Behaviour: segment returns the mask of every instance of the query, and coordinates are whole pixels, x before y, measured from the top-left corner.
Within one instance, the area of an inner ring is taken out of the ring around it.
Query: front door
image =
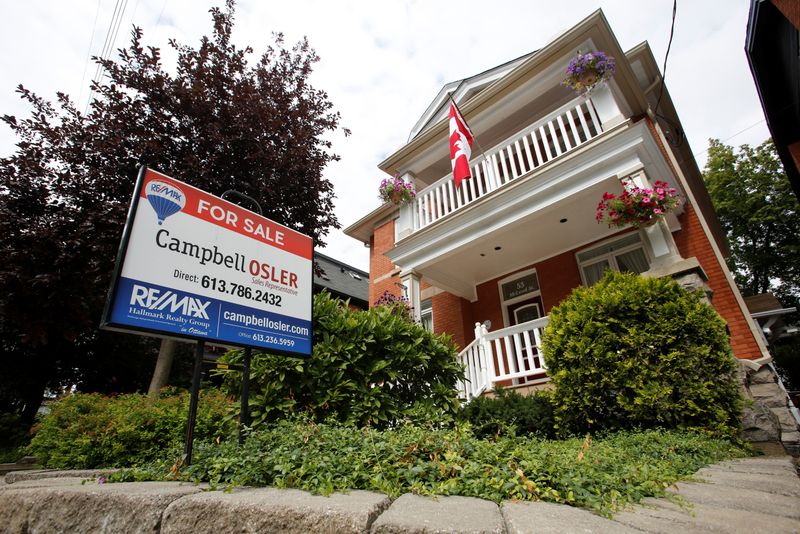
[[[535,320],[542,317],[543,304],[540,296],[535,296],[513,304],[507,305],[507,314],[509,322],[509,326],[512,326]],[[527,371],[531,370],[532,359],[539,357],[535,348],[530,354],[527,347],[515,347],[511,349],[513,353],[509,359],[512,366],[518,371],[523,369]],[[512,380],[515,385],[525,384],[528,381],[529,377],[522,377]],[[536,343],[530,333],[531,343]],[[522,369],[520,368],[520,360],[522,363]]]

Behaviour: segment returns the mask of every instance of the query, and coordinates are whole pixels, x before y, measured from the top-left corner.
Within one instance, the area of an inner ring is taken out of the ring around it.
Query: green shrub
[[[438,336],[407,320],[391,306],[378,306],[366,311],[354,311],[343,302],[324,292],[315,296],[313,306],[313,354],[307,358],[254,353],[251,366],[250,397],[249,404],[253,427],[299,413],[318,421],[333,417],[344,422],[385,426],[421,413],[440,412],[455,413],[458,403],[455,387],[456,381],[463,374],[453,342],[445,336]],[[241,381],[241,371],[226,370],[224,388],[233,395],[239,395]],[[232,363],[242,363],[242,351],[227,353],[223,360]]]
[[[0,463],[14,463],[24,456],[24,448],[30,440],[27,426],[23,423],[21,418],[18,414],[5,412],[0,412]]]
[[[527,434],[545,438],[550,438],[554,436],[554,428],[553,413],[550,395],[545,392],[527,396],[520,395],[515,391],[498,387],[495,391],[496,397],[476,397],[463,406],[459,414],[460,420],[469,422],[475,435],[481,438],[506,434],[522,436]]]
[[[85,468],[130,466],[153,460],[167,449],[183,442],[188,414],[189,393],[166,390],[158,400],[149,399],[146,395],[132,394],[109,397],[98,394],[74,394],[50,403],[50,412],[40,419],[28,450],[39,458],[40,463],[50,468]],[[233,424],[224,420],[231,402],[218,390],[203,390],[200,395],[195,432],[195,439],[211,439],[229,436],[233,430]]]
[[[700,428],[727,435],[734,434],[738,428],[741,400],[736,378],[736,366],[722,320],[712,308],[700,301],[700,295],[687,292],[672,280],[609,272],[600,282],[589,288],[579,288],[553,310],[543,338],[545,360],[554,386],[554,416],[560,434],[627,428]]]

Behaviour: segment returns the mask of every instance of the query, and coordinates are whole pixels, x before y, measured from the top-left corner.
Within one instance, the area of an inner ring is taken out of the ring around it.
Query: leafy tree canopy
[[[308,79],[318,58],[306,39],[287,49],[279,33],[257,62],[248,63],[252,48],[237,48],[231,41],[234,19],[234,2],[229,0],[225,9],[212,8],[213,35],[202,38],[197,49],[171,40],[169,44],[177,53],[177,66],[165,71],[158,48],[143,45],[143,30],[134,27],[129,47],[119,51],[118,60],[94,58],[106,74],[91,84],[96,97],[85,114],[62,92],[53,104],[20,85],[17,92],[33,107],[29,118],[1,117],[19,138],[16,153],[0,160],[0,252],[4,259],[0,268],[0,339],[5,367],[0,384],[0,408],[26,406],[29,419],[45,388],[78,381],[87,390],[123,391],[142,387],[142,381],[125,366],[149,350],[151,360],[136,360],[146,377],[152,368],[153,343],[138,338],[96,331],[138,167],[141,163],[218,195],[231,188],[257,199],[269,218],[310,235],[319,246],[330,229],[340,226],[333,212],[333,185],[321,175],[327,163],[338,160],[325,136],[339,128],[340,115],[334,112],[325,92],[311,87]]]
[[[768,140],[754,148],[744,144],[737,150],[711,138],[708,159],[703,175],[716,211],[730,243],[731,249],[730,266],[735,275],[737,283],[746,296],[773,291],[786,306],[794,305],[800,297],[800,207],[782,166],[772,141]]]

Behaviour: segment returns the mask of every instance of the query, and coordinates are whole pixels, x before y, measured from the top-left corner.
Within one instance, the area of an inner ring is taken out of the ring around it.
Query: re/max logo
[[[163,310],[172,313],[180,312],[183,315],[187,315],[198,318],[209,319],[205,309],[210,305],[210,301],[204,302],[200,299],[188,296],[180,298],[173,292],[169,290],[163,291],[134,284],[130,302],[131,305],[137,305],[152,310]]]
[[[164,184],[156,183],[150,184],[150,192],[157,193],[161,196],[174,199],[179,201],[183,198],[183,192],[176,188],[171,188]]]

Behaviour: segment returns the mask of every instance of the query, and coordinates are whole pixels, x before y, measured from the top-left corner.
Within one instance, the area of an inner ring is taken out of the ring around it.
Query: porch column
[[[641,275],[651,277],[671,277],[687,290],[691,292],[702,290],[705,295],[705,302],[710,304],[713,297],[713,292],[707,283],[708,277],[697,259],[693,257],[687,259],[683,258],[677,248],[671,231],[664,217],[659,217],[656,223],[652,225],[639,230],[643,242],[648,248],[653,259],[648,270]],[[642,188],[653,188],[643,169],[631,175],[627,179],[633,182],[635,186]]]
[[[417,323],[421,323],[421,318],[420,275],[414,271],[405,271],[400,273],[401,281],[404,287],[405,296],[409,299],[410,304],[412,307],[412,314],[413,320]]]
[[[410,235],[414,229],[414,218],[416,206],[416,201],[412,201],[411,203],[401,205],[399,208],[399,217],[397,223],[396,235],[398,240],[402,239]],[[401,177],[404,181],[416,184],[414,175],[410,172],[406,172]]]
[[[619,108],[613,94],[609,83],[604,83],[594,89],[591,94],[591,101],[594,105],[596,111],[604,131],[612,127],[625,121],[625,117]]]
[[[651,270],[656,269],[666,269],[670,266],[684,260],[677,248],[673,237],[668,225],[663,217],[658,217],[655,224],[639,229],[642,240],[648,247],[652,257]],[[652,187],[643,169],[628,177],[627,180],[632,182],[636,187],[643,188],[652,188]]]

